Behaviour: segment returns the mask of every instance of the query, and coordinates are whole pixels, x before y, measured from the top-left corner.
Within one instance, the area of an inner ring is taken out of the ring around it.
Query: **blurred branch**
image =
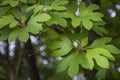
[[[17,61],[16,71],[15,76],[16,74],[16,78],[20,78],[18,77],[19,73],[21,64],[22,59],[23,49],[20,45],[20,42],[18,41],[16,41],[16,46],[19,51],[18,55],[19,53]]]
[[[12,65],[8,60],[9,59],[4,58],[6,57],[1,54],[0,55],[0,63],[3,67],[8,73],[10,78],[10,80],[16,80],[15,73],[14,69]]]
[[[9,42],[7,41],[4,42],[6,43],[5,50],[5,55],[6,59],[9,59]]]

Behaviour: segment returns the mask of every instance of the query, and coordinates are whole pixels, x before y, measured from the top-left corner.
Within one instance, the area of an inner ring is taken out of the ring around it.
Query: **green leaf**
[[[43,5],[38,5],[40,6],[36,6],[33,12],[34,12],[35,15],[37,13],[43,9]]]
[[[86,20],[86,19],[81,22],[83,22],[83,26],[88,30],[90,30],[93,26],[93,25],[92,21]]]
[[[92,56],[86,55],[86,57],[88,61],[89,65],[88,69],[92,70],[94,66],[94,62]]]
[[[79,58],[80,57],[74,56],[70,62],[69,65],[70,63],[68,70],[67,69],[68,74],[70,77],[74,77],[78,72],[79,68],[79,60],[78,62]]]
[[[96,74],[96,78],[99,80],[105,80],[106,75],[107,71],[104,69],[99,69],[99,70]]]
[[[62,6],[52,6],[52,9],[55,10],[66,10],[66,7]]]
[[[69,65],[70,62],[74,55],[71,55],[69,56],[60,62],[57,67],[57,72],[61,72],[65,70],[66,70]]]
[[[109,61],[103,56],[97,56],[99,55],[95,56],[95,60],[98,65],[103,68],[109,68]]]
[[[51,18],[52,17],[48,14],[44,13],[41,14],[34,17],[36,20],[36,21],[40,22],[44,22],[50,20]]]
[[[111,60],[115,60],[115,59],[110,53],[107,49],[101,48],[94,48],[92,49],[91,49],[87,52],[90,53],[94,58],[94,54],[97,55],[102,55],[106,57]]]
[[[67,26],[67,21],[65,19],[58,15],[52,14],[51,15],[51,19],[50,20],[46,22],[49,26],[54,24],[58,24],[62,26],[63,27]]]
[[[4,6],[9,4],[11,7],[14,7],[18,5],[19,1],[9,0],[5,0],[1,2],[0,5]]]
[[[10,8],[9,6],[4,6],[6,7],[0,7],[0,16],[4,15]]]
[[[108,43],[113,39],[109,37],[102,37],[104,38],[97,39],[88,47],[91,48],[102,48],[106,49],[110,52],[114,54],[120,54],[120,50],[114,46],[113,45],[105,44]]]
[[[64,58],[58,65],[57,68],[57,72],[61,72],[67,69],[67,72],[70,77],[74,77],[78,72],[79,71],[79,67],[80,65],[85,68],[89,69],[90,67],[90,65],[85,55],[86,54],[84,54],[74,51],[69,52],[72,54],[66,57],[65,56],[65,60]]]
[[[49,48],[53,51],[53,56],[56,57],[63,56],[67,54],[72,50],[73,46],[72,42],[71,41],[68,37],[64,35],[60,35],[60,40],[58,40],[50,44]]]
[[[91,66],[87,58],[86,59],[86,54],[82,53],[77,53],[79,54],[78,57],[79,55],[79,60],[78,60],[80,64],[83,68],[90,69],[91,69]]]
[[[110,37],[103,37],[99,39],[97,39],[88,47],[95,48],[93,47],[98,47],[106,44],[107,43],[108,43],[113,39]]]
[[[103,34],[108,34],[108,31],[102,26],[105,25],[105,22],[97,21],[98,22],[94,22],[94,26],[93,26],[92,30],[94,30],[98,35],[103,36]]]
[[[23,31],[19,36],[19,40],[24,42],[28,42],[27,41],[29,38],[29,34],[30,33],[26,32]]]
[[[8,39],[9,42],[11,42],[17,39],[17,38],[22,41],[25,42],[27,41],[29,37],[29,33],[27,32],[25,28],[15,28],[10,34],[9,38]]]
[[[12,9],[13,14],[16,19],[21,20],[21,18],[24,14],[25,13],[21,12],[21,10],[17,8],[13,8],[15,9]]]
[[[80,21],[79,18],[75,17],[73,19],[72,17],[72,22],[71,22],[74,28],[78,27],[80,25]]]
[[[105,46],[101,46],[101,48],[105,48],[106,49],[110,52],[114,54],[120,54],[120,50],[113,45],[103,45]]]
[[[49,20],[50,18],[51,17],[47,14],[44,13],[39,15],[33,16],[32,16],[28,22],[26,27],[20,28],[14,28],[10,35],[8,41],[9,39],[9,42],[16,40],[17,38],[21,41],[26,42],[29,38],[29,33],[36,34],[37,34],[41,31],[39,30],[42,30],[42,24],[38,22],[43,22]],[[7,21],[6,23],[8,23]]]
[[[103,34],[108,34],[108,31],[103,28],[105,27],[96,26],[98,27],[93,27],[93,29],[98,35],[103,36]]]
[[[54,30],[52,29],[48,29],[46,33],[44,35],[45,41],[47,44],[48,46],[50,44],[59,38],[59,34]]]
[[[99,66],[103,68],[109,68],[109,63],[107,59],[114,60],[115,60],[113,56],[109,53],[109,51],[103,48],[94,48],[92,49],[87,50],[86,56],[88,60],[89,61],[91,61],[88,63],[92,62],[91,66],[92,65],[91,69],[92,67],[93,69],[94,64],[93,63],[93,58]]]
[[[19,0],[22,1],[20,2],[27,3],[27,0]]]
[[[92,4],[88,6],[88,10],[92,11],[100,9],[99,8],[99,6],[95,4]]]
[[[38,6],[36,5],[31,5],[33,6],[29,6],[26,10],[26,12],[28,12],[36,8]]]
[[[26,30],[31,33],[34,34],[38,34],[42,29],[42,25],[37,23],[31,22],[31,24],[29,24],[26,26]]]
[[[44,13],[39,15],[33,16],[31,17],[27,25],[28,32],[30,32],[34,34],[40,33],[38,32],[41,30],[43,30],[42,25],[40,22],[44,22],[50,19],[51,17],[47,14]]]
[[[82,22],[83,27],[88,30],[90,30],[94,27],[93,26],[94,21],[102,21],[103,14],[98,12],[96,12],[94,11],[99,9],[99,6],[95,5],[96,4],[91,4],[88,6],[86,6],[84,2],[81,2],[79,6],[79,14],[81,15],[78,16],[74,15],[76,14],[70,11],[72,10],[67,11],[71,14],[72,23],[73,27],[77,28],[75,27],[78,27]]]
[[[8,40],[10,42],[11,42],[17,39],[20,33],[21,33],[21,29],[20,28],[16,28],[18,29],[15,29],[11,32],[9,37]]]
[[[66,7],[64,5],[68,4],[68,0],[54,0],[51,5],[52,9],[55,10],[66,10]]]
[[[1,30],[0,31],[0,41],[3,41],[8,39],[10,33],[10,29],[9,28],[5,28]]]
[[[18,23],[15,19],[14,16],[10,15],[6,15],[8,16],[1,16],[0,21],[1,22],[0,25],[3,25],[4,28],[4,26],[9,24],[10,28],[13,28],[18,25]]]
[[[55,6],[64,5],[68,4],[68,0],[54,0],[51,5],[51,6]]]
[[[95,4],[91,4],[88,7],[85,6],[85,3],[82,2],[81,5],[79,7],[80,8],[80,18],[83,24],[83,25],[87,30],[90,30],[93,27],[93,22],[92,21],[102,21],[102,19],[101,18],[103,17],[103,14],[100,13],[99,12],[94,12],[94,10],[98,10],[100,8],[96,5]],[[93,20],[91,21],[91,20]]]
[[[11,0],[9,4],[10,4],[10,6],[14,7],[18,5],[19,1],[17,1]]]
[[[70,14],[67,12],[54,12],[53,14],[63,18],[70,18]]]
[[[85,47],[88,43],[88,37],[85,37],[82,41],[82,45],[80,46]]]
[[[58,72],[65,71],[63,70],[67,69],[67,72],[70,77],[73,77],[78,73],[79,69],[79,62],[80,64],[79,60],[79,56],[80,55],[76,54],[76,52],[67,57],[63,60],[59,63],[61,64],[58,64],[57,71]]]

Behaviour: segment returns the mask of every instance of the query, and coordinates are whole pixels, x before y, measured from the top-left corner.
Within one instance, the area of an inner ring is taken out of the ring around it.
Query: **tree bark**
[[[25,43],[24,51],[26,55],[26,59],[28,66],[29,73],[31,80],[40,80],[39,74],[38,71],[36,64],[35,55],[33,47],[30,39],[26,42],[28,43]]]

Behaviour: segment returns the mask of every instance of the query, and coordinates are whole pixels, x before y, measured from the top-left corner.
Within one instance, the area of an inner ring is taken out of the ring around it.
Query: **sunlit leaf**
[[[101,46],[101,47],[106,49],[110,52],[114,54],[120,54],[120,50],[116,47],[113,45],[103,45],[105,46]]]
[[[115,60],[113,56],[111,55],[109,51],[103,48],[95,48],[87,50],[86,56],[88,59],[88,61],[91,61],[89,62],[92,66],[91,68],[93,68],[94,64],[93,66],[93,59],[94,59],[99,66],[103,68],[109,68],[109,64],[108,59],[113,60]],[[92,62],[91,64],[90,62],[91,62]]]
[[[99,46],[105,45],[105,44],[110,42],[112,39],[111,37],[102,37],[102,38],[94,40],[92,44],[89,46],[93,48]]]
[[[90,69],[90,65],[85,55],[81,53],[75,52],[77,51],[73,51],[70,53],[72,54],[67,57],[64,58],[66,59],[64,59],[59,63],[57,68],[57,72],[61,72],[67,69],[67,72],[70,77],[74,77],[78,72],[79,71],[79,67],[80,65],[85,68]]]

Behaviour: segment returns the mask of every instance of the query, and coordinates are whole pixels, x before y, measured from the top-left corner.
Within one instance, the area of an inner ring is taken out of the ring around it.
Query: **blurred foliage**
[[[77,0],[61,0],[0,0],[0,58],[0,80],[37,80],[39,79],[33,79],[33,76],[39,76],[40,78],[39,80],[74,80],[77,76],[77,80],[82,79],[80,75],[88,80],[120,80],[120,30],[120,0]],[[94,33],[91,36],[91,32]]]

